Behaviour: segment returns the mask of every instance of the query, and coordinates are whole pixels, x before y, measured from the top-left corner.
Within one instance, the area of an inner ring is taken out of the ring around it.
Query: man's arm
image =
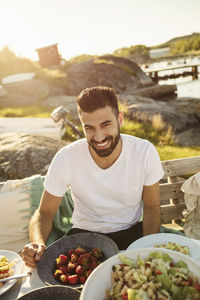
[[[159,182],[157,182],[157,183],[150,186],[144,186],[143,191],[144,212],[143,219],[143,236],[155,233],[158,233],[160,230],[160,217],[161,219],[160,210],[160,203],[159,186]]]
[[[44,190],[41,199],[39,208],[35,212],[30,222],[29,229],[29,238],[31,242],[25,246],[22,252],[22,256],[27,266],[31,267],[35,267],[37,262],[41,257],[45,249],[45,245],[52,228],[52,224],[53,218],[61,203],[63,197],[57,197],[51,194]]]

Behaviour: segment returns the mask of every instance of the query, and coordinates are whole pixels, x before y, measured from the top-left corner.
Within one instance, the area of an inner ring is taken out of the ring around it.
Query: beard
[[[96,153],[98,156],[102,157],[106,157],[108,156],[113,152],[117,145],[119,141],[120,137],[120,132],[119,130],[117,136],[113,137],[114,136],[109,136],[105,138],[102,142],[102,143],[107,141],[111,141],[111,145],[108,148],[104,149],[97,149],[95,145],[96,145],[97,142],[93,139],[91,139],[88,143],[91,147]]]

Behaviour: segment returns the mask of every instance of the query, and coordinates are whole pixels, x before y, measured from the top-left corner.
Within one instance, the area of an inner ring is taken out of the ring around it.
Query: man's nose
[[[96,129],[95,132],[94,139],[96,142],[100,142],[104,140],[105,138],[105,136],[102,130],[100,129]]]

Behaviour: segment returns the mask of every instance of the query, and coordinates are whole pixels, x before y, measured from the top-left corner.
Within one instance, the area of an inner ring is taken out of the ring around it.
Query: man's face
[[[106,157],[110,155],[118,144],[120,137],[120,126],[122,122],[122,117],[120,113],[118,118],[110,106],[106,106],[105,108],[102,108],[90,113],[88,113],[81,111],[80,118],[84,131],[87,141],[91,148],[95,151],[98,156],[102,157]]]

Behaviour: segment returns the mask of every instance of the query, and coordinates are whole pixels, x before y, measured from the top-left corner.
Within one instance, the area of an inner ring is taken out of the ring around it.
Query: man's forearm
[[[160,205],[159,207],[147,208],[144,209],[143,222],[143,236],[155,233],[158,233],[160,230],[160,222],[161,224],[160,217]]]
[[[44,214],[42,214],[38,211],[40,210],[36,210],[32,218],[31,219],[29,226],[29,238],[31,242],[40,242],[44,244],[46,244],[46,242],[48,238],[52,228],[52,222],[51,218],[50,218]]]

